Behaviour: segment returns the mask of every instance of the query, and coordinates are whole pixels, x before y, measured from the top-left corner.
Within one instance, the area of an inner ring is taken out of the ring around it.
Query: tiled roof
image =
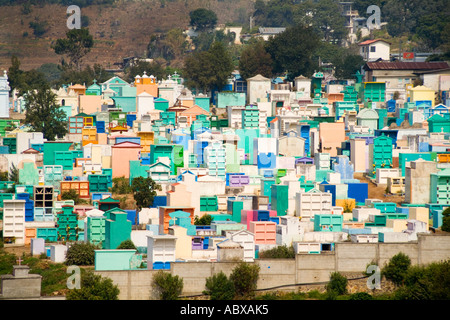
[[[433,70],[444,69],[449,68],[449,64],[446,62],[400,62],[396,61],[394,62],[381,61],[377,62],[367,62],[363,69],[370,70]]]
[[[283,27],[260,27],[259,30],[260,33],[263,34],[278,34],[283,32],[287,29]]]
[[[359,45],[367,45],[377,42],[381,41],[390,44],[390,43],[382,39],[375,39],[373,40],[367,40],[363,42],[359,43]]]

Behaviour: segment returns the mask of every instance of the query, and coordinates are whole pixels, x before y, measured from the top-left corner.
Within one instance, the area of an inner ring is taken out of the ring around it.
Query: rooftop
[[[260,27],[259,29],[259,33],[264,34],[277,34],[285,31],[287,29],[283,27]]]
[[[446,69],[450,67],[447,62],[401,62],[397,61],[393,62],[383,61],[376,62],[367,62],[364,67],[365,70],[435,70]]]
[[[384,42],[390,44],[392,44],[382,39],[374,39],[372,40],[367,40],[360,43],[359,44],[360,46],[367,45],[378,42]]]

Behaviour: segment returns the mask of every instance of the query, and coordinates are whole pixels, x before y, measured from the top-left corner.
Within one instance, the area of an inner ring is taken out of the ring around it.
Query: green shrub
[[[325,295],[320,292],[319,291],[315,289],[316,290],[312,290],[308,291],[307,296],[308,298],[312,299],[316,299],[320,300],[324,298]]]
[[[230,300],[234,298],[235,292],[234,285],[232,281],[221,271],[221,272],[210,277],[206,279],[206,285],[205,283],[206,290],[202,293],[209,295],[211,300]]]
[[[31,21],[29,24],[29,26],[32,30],[33,28],[33,33],[36,37],[40,37],[44,35],[48,30],[48,25],[47,21]]]
[[[99,249],[97,246],[91,243],[80,242],[76,242],[71,245],[68,249],[66,254],[66,258],[65,265],[94,265],[95,259],[95,250]]]
[[[326,301],[327,300],[337,300],[338,296],[338,293],[335,291],[331,290],[326,292],[324,297]]]
[[[112,193],[121,194],[131,194],[132,192],[132,190],[129,179],[123,176],[121,177],[116,177],[112,179],[113,187],[112,185],[111,191]]]
[[[293,246],[288,247],[285,245],[281,246],[278,246],[274,248],[260,252],[259,253],[259,258],[262,259],[295,259],[295,252]]]
[[[350,295],[349,300],[373,300],[373,296],[368,293],[364,292],[359,292],[357,293],[353,293],[355,294]]]
[[[254,296],[257,288],[257,281],[259,277],[259,273],[260,269],[259,265],[255,264],[250,264],[245,262],[241,262],[237,267],[235,267],[230,275],[230,279],[233,283],[235,289],[235,293],[238,298],[250,298]]]
[[[118,296],[120,292],[118,286],[113,284],[112,280],[109,278],[103,278],[102,276],[94,274],[92,271],[89,271],[81,274],[81,282],[80,289],[71,289],[66,296],[66,300],[118,300]]]
[[[450,260],[440,262],[434,263],[427,266],[413,266],[409,268],[404,278],[403,285],[396,290],[394,297],[401,300],[450,300]]]
[[[208,214],[206,214],[201,217],[195,216],[194,221],[194,225],[202,225],[200,226],[206,225],[210,225],[212,221],[212,216]]]
[[[348,279],[339,273],[335,272],[331,274],[330,279],[330,280],[326,286],[326,290],[328,294],[333,296],[336,295],[342,295],[347,294],[347,289]]]
[[[291,292],[283,293],[280,298],[280,299],[285,300],[305,300],[308,296],[308,294],[304,292],[299,292],[299,291],[297,292]]]
[[[450,207],[446,209],[442,212],[442,221],[441,230],[443,231],[450,232]]]
[[[78,193],[76,190],[72,189],[71,190],[63,192],[61,195],[61,199],[64,200],[73,200],[74,202],[74,204],[78,204],[80,202],[80,198]]]
[[[16,263],[17,258],[15,254],[4,252],[6,251],[1,250],[0,253],[0,275],[9,274],[11,274],[13,270],[13,265],[17,264]]]
[[[133,242],[131,242],[133,241],[129,239],[127,240],[122,241],[116,249],[134,249],[138,250],[137,249]]]
[[[411,261],[409,257],[401,252],[396,255],[392,257],[382,270],[382,274],[386,279],[392,281],[397,287],[403,284],[404,280],[409,268],[411,265]]]
[[[264,294],[256,296],[255,299],[258,300],[282,300],[277,292],[269,292]]]
[[[162,271],[164,270],[159,270],[153,277],[152,284],[152,288],[160,300],[178,300],[182,292],[183,288],[183,280],[177,276],[173,276],[169,273]]]
[[[32,258],[35,260],[26,259],[25,262],[30,268],[30,274],[38,274],[42,276],[41,288],[41,295],[50,295],[55,292],[67,290],[67,279],[69,275],[67,273],[67,266],[61,263],[51,263],[49,259],[40,259]]]

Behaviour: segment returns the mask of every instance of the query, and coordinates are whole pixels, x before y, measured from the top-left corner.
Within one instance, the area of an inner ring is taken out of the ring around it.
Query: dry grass
[[[236,20],[236,9],[243,8],[249,13],[254,3],[246,0],[226,1],[210,0],[166,1],[166,5],[162,9],[160,1],[147,0],[145,1],[119,1],[117,5],[108,7],[102,6],[93,6],[82,8],[81,13],[89,18],[89,29],[95,40],[95,45],[91,52],[86,56],[84,61],[89,64],[100,63],[104,68],[114,67],[114,63],[121,62],[124,57],[145,55],[151,35],[154,33],[167,31],[173,28],[187,29],[189,22],[189,12],[203,6],[216,12],[219,25]],[[56,55],[51,48],[51,42],[63,37],[68,30],[66,23],[66,7],[57,5],[48,5],[41,7],[32,5],[32,12],[26,16],[21,13],[21,6],[11,6],[1,7],[0,14],[0,70],[9,68],[12,54],[17,55],[21,62],[21,69],[26,70],[37,68],[45,63],[60,63],[60,56]],[[36,19],[48,22],[48,32],[41,38],[37,40],[28,24]],[[26,31],[28,36],[23,36]]]
[[[399,205],[404,202],[404,196],[395,195],[385,196],[385,192],[386,186],[378,186],[376,185],[362,174],[359,174],[355,173],[353,178],[360,180],[361,182],[368,183],[368,198],[371,199],[379,199],[385,202],[393,202]]]

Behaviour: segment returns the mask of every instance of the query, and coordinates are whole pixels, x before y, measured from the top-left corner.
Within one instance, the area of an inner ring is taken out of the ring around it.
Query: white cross
[[[23,261],[19,256],[19,259],[15,261],[19,261],[18,262],[20,266],[22,261]]]

